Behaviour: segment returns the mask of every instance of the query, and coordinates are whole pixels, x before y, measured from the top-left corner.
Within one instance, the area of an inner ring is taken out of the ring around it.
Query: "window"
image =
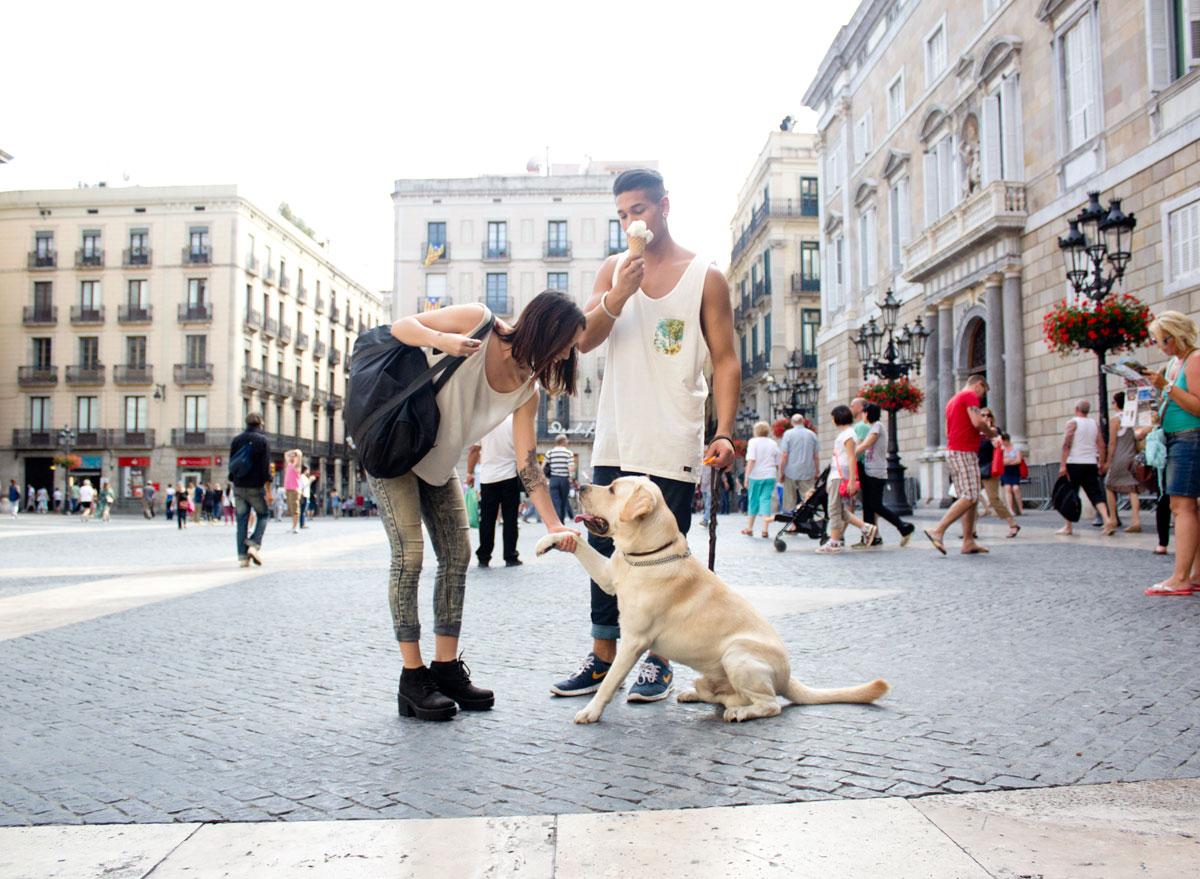
[[[876,283],[876,232],[875,228],[876,212],[875,208],[871,207],[860,214],[859,219],[858,239],[859,249],[859,272],[860,286],[869,287]]]
[[[184,428],[186,433],[199,433],[207,430],[207,396],[184,396]],[[282,429],[282,422],[279,427]]]
[[[899,270],[903,263],[901,248],[910,240],[909,187],[909,180],[906,176],[894,181],[889,190],[889,211],[891,268],[895,271]]]
[[[486,298],[485,303],[490,310],[497,312],[505,313],[509,312],[508,299],[508,273],[486,273]]]
[[[147,230],[143,229],[137,229],[130,232],[129,242],[131,261],[142,259],[149,253],[149,234]]]
[[[99,338],[94,336],[85,336],[79,338],[79,366],[83,369],[88,370],[97,369],[99,365],[98,348],[99,350]]]
[[[1200,5],[1194,0],[1147,0],[1147,36],[1149,56],[1150,88],[1158,92],[1200,65]]]
[[[925,218],[926,225],[931,224],[950,210],[957,202],[957,165],[954,148],[954,138],[950,135],[945,135],[924,154]]]
[[[148,402],[146,396],[125,396],[125,431],[130,432],[143,432],[147,429]]]
[[[619,220],[609,220],[608,225],[607,249],[609,254],[619,253],[627,249],[627,240],[623,229]]]
[[[189,250],[190,258],[196,261],[207,258],[210,252],[209,237],[209,232],[207,227],[194,227],[189,230]]]
[[[825,157],[824,175],[826,180],[827,196],[832,194],[842,187],[845,172],[844,139],[844,131],[840,130],[834,138]]]
[[[1068,154],[1089,140],[1099,131],[1099,111],[1093,19],[1090,14],[1084,14],[1062,34],[1059,40],[1059,59],[1061,83],[1060,97],[1063,109],[1064,141]]]
[[[547,241],[548,255],[568,255],[567,221],[552,220],[547,222]]]
[[[801,290],[806,291],[815,291],[820,289],[819,252],[819,241],[802,241],[800,247]]]
[[[551,272],[547,274],[547,289],[564,292],[568,292],[568,273],[564,272]]]
[[[143,336],[129,336],[126,341],[126,363],[130,368],[137,369],[144,369],[146,365],[147,337]]]
[[[42,264],[53,256],[54,250],[54,241],[52,232],[35,232],[35,251],[38,262]]]
[[[838,235],[834,240],[830,255],[831,261],[830,282],[831,280],[830,300],[833,310],[839,310],[842,304],[845,287],[845,272],[844,267],[845,245],[845,239],[843,235]]]
[[[984,10],[985,18],[989,17],[997,11],[1008,1],[1006,0],[984,0]]]
[[[832,358],[826,366],[826,375],[825,382],[826,398],[827,402],[835,402],[839,400],[839,392],[837,379],[838,375],[837,370],[837,360]]]
[[[1166,285],[1164,292],[1173,293],[1200,282],[1200,197],[1200,193],[1193,191],[1184,197],[1193,200],[1172,209],[1171,202],[1163,206],[1167,217],[1166,229],[1168,238],[1164,248],[1167,256]]]
[[[76,429],[81,432],[91,432],[97,430],[99,423],[99,398],[94,396],[82,396],[76,398]]]
[[[888,129],[894,128],[902,119],[905,109],[905,85],[903,71],[892,80],[887,89],[887,113]]]
[[[52,282],[46,281],[34,282],[33,297],[33,304],[35,315],[41,318],[48,318],[52,313]]]
[[[820,325],[820,311],[816,309],[803,309],[801,323],[801,367],[805,369],[815,369],[817,365],[817,337]]]
[[[129,280],[127,288],[127,305],[132,309],[147,309],[149,302],[148,281],[144,280]]]
[[[52,338],[32,338],[32,357],[33,361],[32,365],[37,369],[51,369],[53,364],[52,353]]]
[[[759,354],[759,330],[757,322],[752,327],[752,340],[751,349],[753,358],[757,358]]]
[[[51,397],[45,396],[36,396],[30,398],[30,427],[32,431],[39,432],[50,430],[53,423],[50,406]]]
[[[99,282],[93,281],[82,281],[80,284],[80,305],[82,311],[92,311],[99,308]]]
[[[101,233],[97,230],[85,230],[82,235],[82,254],[84,262],[94,262],[102,255],[101,242]]]
[[[206,302],[206,289],[207,283],[206,279],[200,278],[192,278],[188,280],[188,295],[187,304],[189,308],[203,307]]]
[[[487,233],[486,256],[490,258],[499,258],[508,256],[507,221],[488,221],[487,226]]]
[[[996,180],[1023,180],[1023,148],[1020,132],[1020,98],[1018,78],[1016,72],[1004,77],[984,100],[982,118],[983,182],[986,184]]]
[[[766,295],[772,294],[771,273],[771,269],[770,250],[765,250],[762,255],[762,266],[763,290]]]
[[[855,164],[861,164],[869,154],[872,148],[872,121],[870,111],[859,117],[855,127]]]
[[[763,316],[763,347],[765,356],[769,365],[773,342],[771,313],[769,312]]]
[[[805,216],[818,216],[818,180],[814,177],[800,177],[800,200],[801,214]]]
[[[946,67],[946,43],[945,20],[943,19],[925,39],[925,83],[927,87],[931,85]]]
[[[425,289],[426,297],[432,299],[439,299],[446,296],[447,290],[447,274],[430,274],[426,276]]]
[[[206,355],[206,349],[207,335],[188,335],[185,340],[186,350],[187,366],[192,367],[201,367],[205,366],[207,362]]]
[[[739,338],[740,343],[741,363],[744,364],[748,364],[749,362],[747,358],[747,341],[745,335],[740,335]]]
[[[435,249],[446,246],[446,222],[427,222],[427,246]]]

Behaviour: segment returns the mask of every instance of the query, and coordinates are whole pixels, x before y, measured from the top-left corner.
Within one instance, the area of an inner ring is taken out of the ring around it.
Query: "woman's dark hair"
[[[853,423],[853,414],[850,408],[845,405],[839,405],[834,407],[831,414],[835,425],[840,426],[847,426]]]
[[[512,345],[512,355],[516,363],[531,368],[543,389],[551,395],[575,393],[578,352],[572,345],[578,331],[586,327],[586,318],[576,303],[563,292],[547,290],[534,297],[522,311],[510,333],[496,328],[496,336]],[[569,357],[557,362],[555,357],[567,346],[572,346]]]
[[[1006,432],[1001,432],[1000,435],[1001,440],[1006,442],[1011,440],[1010,435]]]
[[[881,416],[881,409],[879,405],[873,402],[869,402],[864,405],[864,410],[868,422],[873,424],[878,422]]]
[[[1124,391],[1119,391],[1113,394],[1113,401],[1116,407],[1120,409],[1124,409],[1126,400],[1126,395]]]

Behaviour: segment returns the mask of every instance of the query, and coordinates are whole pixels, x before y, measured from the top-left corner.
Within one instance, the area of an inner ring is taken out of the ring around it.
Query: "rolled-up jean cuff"
[[[434,630],[436,635],[442,636],[459,637],[461,628],[461,621],[454,623],[436,623]]]
[[[620,626],[608,625],[592,624],[592,636],[594,639],[607,640],[618,640],[620,637]]]
[[[395,629],[396,638],[398,642],[416,642],[420,640],[421,629],[419,625],[404,627]]]

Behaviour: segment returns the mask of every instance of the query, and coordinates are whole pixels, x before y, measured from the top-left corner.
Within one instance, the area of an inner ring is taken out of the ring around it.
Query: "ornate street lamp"
[[[1111,199],[1106,210],[1100,203],[1098,191],[1088,192],[1088,203],[1068,225],[1068,234],[1058,241],[1063,255],[1067,278],[1076,295],[1086,295],[1097,305],[1107,297],[1116,283],[1122,279],[1131,256],[1131,241],[1136,222],[1135,215],[1122,212],[1119,199]],[[1107,373],[1103,370],[1107,348],[1099,345],[1092,348],[1098,359],[1099,416],[1102,436],[1108,436],[1108,414]]]
[[[64,462],[63,466],[64,476],[63,515],[70,513],[70,467],[69,458],[75,446],[76,440],[76,431],[65,425],[58,433],[58,445],[64,449]]]

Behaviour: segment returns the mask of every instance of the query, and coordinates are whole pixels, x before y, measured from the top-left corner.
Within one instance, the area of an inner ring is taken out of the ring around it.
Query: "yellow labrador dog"
[[[579,539],[574,554],[600,588],[618,597],[622,636],[612,667],[590,703],[574,717],[575,723],[595,723],[640,656],[648,649],[660,656],[686,665],[701,673],[692,690],[679,694],[678,701],[723,704],[725,721],[741,721],[780,714],[779,694],[796,703],[817,704],[836,702],[870,703],[886,694],[890,687],[882,678],[859,686],[836,689],[812,689],[792,678],[785,646],[772,626],[745,599],[732,591],[692,555],[658,487],[646,477],[621,477],[608,486],[581,487],[582,521],[592,534],[613,538],[617,550],[610,560]],[[540,556],[568,535],[555,534],[542,537],[535,550]]]

